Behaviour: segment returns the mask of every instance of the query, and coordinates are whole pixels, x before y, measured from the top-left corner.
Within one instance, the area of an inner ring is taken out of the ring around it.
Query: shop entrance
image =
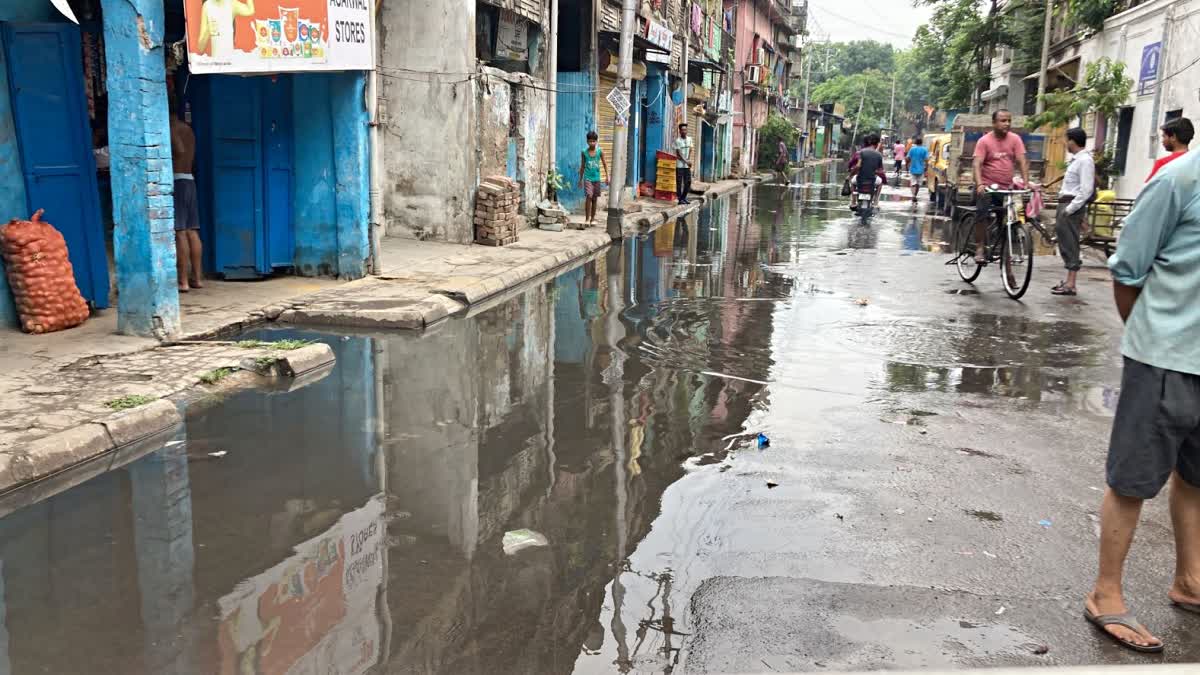
[[[197,183],[200,200],[203,239],[212,243],[207,266],[227,279],[257,278],[294,265],[293,193],[293,119],[292,76],[285,75],[265,77],[207,76],[193,77],[189,92],[193,127],[197,137],[198,170]]]
[[[27,216],[37,209],[45,209],[44,219],[54,225],[65,237],[77,286],[84,298],[99,309],[109,305],[109,277],[90,127],[84,100],[79,28],[69,24],[4,24],[2,29],[13,115],[25,184]]]

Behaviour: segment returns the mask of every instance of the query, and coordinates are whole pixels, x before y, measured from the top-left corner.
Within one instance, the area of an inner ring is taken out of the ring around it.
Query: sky
[[[913,8],[911,0],[809,0],[810,10],[809,32],[813,38],[820,39],[826,35],[834,42],[867,39],[872,39],[899,47],[908,47],[917,27],[928,21],[932,11],[927,7]]]

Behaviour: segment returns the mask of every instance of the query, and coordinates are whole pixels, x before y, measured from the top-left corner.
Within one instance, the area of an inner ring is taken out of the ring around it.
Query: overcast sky
[[[917,27],[928,21],[931,11],[928,7],[913,8],[911,0],[809,0],[810,10],[809,31],[813,38],[819,39],[827,35],[833,41],[847,41],[861,39],[871,39],[892,44],[897,47],[908,47]]]

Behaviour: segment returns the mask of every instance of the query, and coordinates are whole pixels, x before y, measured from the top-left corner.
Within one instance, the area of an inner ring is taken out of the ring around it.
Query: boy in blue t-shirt
[[[908,153],[909,168],[913,198],[914,204],[917,200],[919,192],[924,179],[923,175],[926,169],[926,164],[929,153],[928,149],[923,146],[923,138],[919,136],[914,139],[914,144]]]
[[[603,167],[604,175],[608,173],[607,164],[601,149],[597,147],[598,135],[595,131],[589,131],[587,135],[588,148],[581,152],[581,161],[579,179],[580,186],[585,190],[585,223],[590,224],[595,222],[597,203],[602,190],[602,175],[601,171]]]

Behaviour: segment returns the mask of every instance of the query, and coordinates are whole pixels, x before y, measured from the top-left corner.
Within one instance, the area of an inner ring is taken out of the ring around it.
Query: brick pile
[[[501,246],[515,243],[518,239],[519,230],[523,219],[519,211],[520,206],[521,192],[519,184],[505,176],[493,176],[487,178],[480,184],[477,195],[474,223],[475,229],[475,243],[492,246]]]

